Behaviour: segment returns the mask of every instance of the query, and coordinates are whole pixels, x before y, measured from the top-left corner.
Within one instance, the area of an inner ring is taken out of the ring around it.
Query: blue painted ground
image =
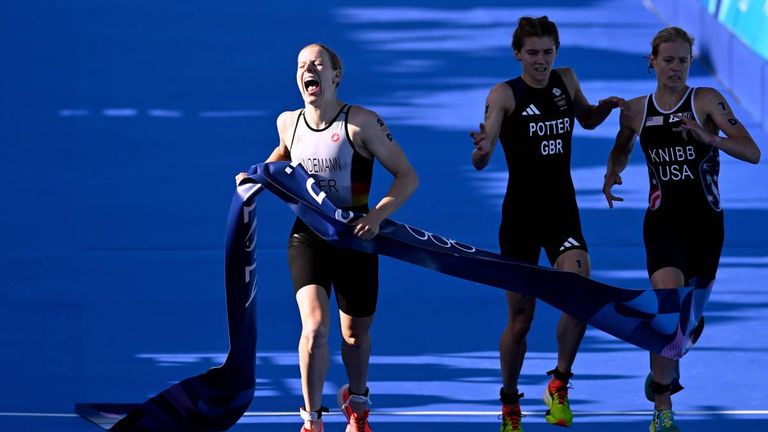
[[[422,186],[395,218],[494,251],[505,177],[503,158],[498,153],[487,170],[476,174],[469,164],[471,142],[466,133],[481,121],[484,99],[491,85],[520,73],[508,47],[518,16],[547,14],[560,25],[562,45],[557,63],[574,67],[591,102],[615,93],[627,98],[651,92],[655,82],[644,61],[652,35],[664,25],[636,1],[450,1],[442,3],[389,1],[363,7],[350,0],[326,8],[312,2],[74,2],[53,5],[18,1],[3,3],[0,45],[6,61],[0,76],[0,203],[0,383],[0,430],[97,431],[72,414],[74,402],[140,402],[174,382],[220,363],[227,349],[223,267],[224,229],[235,173],[263,160],[277,143],[274,121],[279,112],[302,104],[295,83],[295,56],[302,45],[319,40],[337,49],[346,66],[340,97],[380,112],[420,173]],[[374,353],[370,377],[376,430],[497,430],[499,373],[496,346],[506,318],[502,292],[382,258],[380,305],[374,328]],[[724,156],[720,182],[726,214],[726,244],[703,338],[683,362],[684,392],[674,399],[681,425],[686,431],[764,430],[768,423],[768,398],[760,386],[766,380],[768,284],[768,231],[764,227],[768,206],[766,162],[753,167]],[[293,215],[271,196],[259,201],[259,333],[256,397],[247,416],[232,430],[297,431],[300,396],[296,351],[300,325],[288,273],[285,245]],[[647,287],[641,231],[647,179],[641,152],[635,152],[621,190],[628,202],[609,212],[600,193],[604,164],[619,122],[614,114],[597,131],[575,133],[573,172],[596,279],[626,287]],[[641,393],[648,355],[611,337],[590,329],[577,360],[571,400],[577,415],[573,431],[646,430],[651,407]],[[555,360],[554,328],[559,313],[543,304],[538,309],[521,380],[526,431],[546,430],[540,394]],[[337,388],[345,383],[337,349],[326,386],[326,404],[333,404]],[[708,69],[694,62],[691,83],[719,87]],[[736,107],[765,151],[766,133]],[[373,197],[381,197],[389,179],[379,165]],[[329,416],[327,430],[342,430],[338,414]]]

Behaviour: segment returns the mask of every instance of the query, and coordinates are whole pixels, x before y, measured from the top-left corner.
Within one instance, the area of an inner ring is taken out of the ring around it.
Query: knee
[[[329,330],[327,326],[323,325],[322,321],[311,321],[304,324],[301,335],[302,344],[311,350],[313,347],[320,346],[327,344],[329,334]]]
[[[344,343],[349,346],[357,348],[365,347],[370,346],[370,336],[368,331],[362,330],[350,330],[348,331],[344,331],[342,335]]]
[[[531,320],[524,316],[519,316],[512,319],[508,324],[506,331],[511,338],[515,341],[519,342],[524,341],[531,328]]]
[[[585,331],[587,326],[586,322],[579,320],[572,316],[568,314],[564,314],[563,316],[566,326],[579,331]]]

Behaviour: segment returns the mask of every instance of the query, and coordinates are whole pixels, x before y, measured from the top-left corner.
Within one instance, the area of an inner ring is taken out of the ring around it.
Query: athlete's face
[[[529,83],[534,83],[543,85],[547,84],[556,53],[555,43],[551,37],[528,37],[525,40],[521,50],[515,52],[515,56],[521,63],[523,70],[523,75]]]
[[[336,86],[341,77],[340,71],[333,69],[329,56],[325,50],[318,46],[308,46],[300,52],[298,58],[297,81],[302,96],[306,103],[315,104],[328,97],[335,98]]]
[[[657,56],[651,56],[651,63],[656,71],[657,81],[660,86],[672,88],[683,88],[686,84],[691,60],[690,45],[683,41],[676,41],[672,42],[664,42],[659,45]]]

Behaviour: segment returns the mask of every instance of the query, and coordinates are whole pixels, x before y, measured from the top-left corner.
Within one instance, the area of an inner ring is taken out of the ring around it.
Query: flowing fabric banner
[[[142,404],[79,403],[74,407],[77,414],[104,429],[121,432],[207,432],[228,430],[243,416],[253,399],[255,383],[256,343],[257,338],[256,319],[256,197],[263,189],[259,184],[247,184],[238,187],[231,204],[228,218],[225,257],[227,311],[230,348],[224,363],[201,374],[185,379],[163,391]]]
[[[312,229],[334,245],[387,256],[459,278],[535,297],[605,332],[639,347],[672,359],[679,359],[692,347],[703,327],[702,314],[714,281],[694,281],[689,287],[659,290],[620,288],[601,283],[576,274],[517,262],[445,236],[390,220],[382,221],[378,235],[372,240],[364,241],[353,235],[351,222],[362,215],[336,208],[301,165],[283,162],[254,165],[238,188],[231,205],[228,223],[226,257],[226,285],[230,349],[224,364],[203,374],[183,380],[140,405],[100,404],[77,404],[76,411],[88,420],[114,431],[224,431],[237,422],[252,401],[255,384],[256,327],[255,322],[256,279],[255,269],[256,195],[264,188],[280,198]]]
[[[382,221],[378,236],[366,242],[351,234],[354,226],[348,223],[361,216],[337,208],[330,202],[301,165],[278,162],[255,166],[255,175],[249,177],[286,202],[296,214],[316,232],[328,241],[338,246],[387,256],[460,278],[535,297],[607,333],[642,348],[672,359],[680,359],[693,344],[700,329],[699,324],[714,281],[695,280],[689,287],[674,289],[630,289],[610,286],[574,273],[521,263],[441,235],[390,220]]]

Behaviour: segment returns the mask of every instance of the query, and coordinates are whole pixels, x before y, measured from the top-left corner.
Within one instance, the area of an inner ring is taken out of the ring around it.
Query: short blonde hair
[[[341,73],[343,73],[343,66],[340,58],[335,51],[326,45],[321,43],[312,43],[299,50],[302,51],[307,48],[314,46],[318,47],[325,51],[328,55],[330,60],[332,69],[337,70]]]
[[[651,43],[651,57],[656,57],[658,54],[659,48],[662,43],[682,41],[688,43],[690,50],[690,56],[693,57],[693,50],[694,38],[689,35],[686,31],[679,27],[671,26],[659,31],[654,37]],[[649,69],[654,68],[649,63]]]

